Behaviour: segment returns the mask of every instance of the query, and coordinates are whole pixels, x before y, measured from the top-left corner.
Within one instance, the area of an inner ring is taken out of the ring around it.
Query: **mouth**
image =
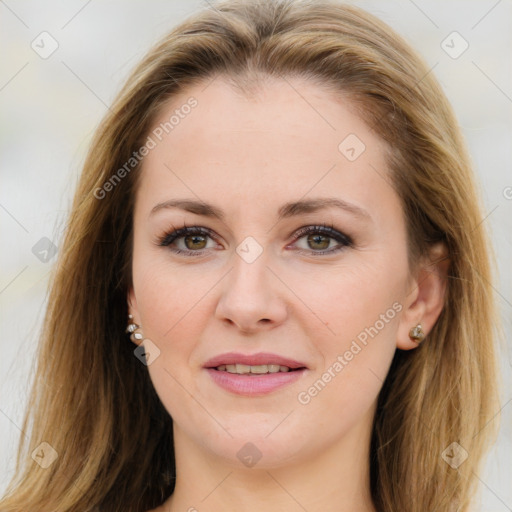
[[[296,371],[300,369],[307,369],[307,365],[303,363],[277,354],[267,353],[246,354],[231,352],[216,356],[206,362],[203,367],[236,374],[253,375],[258,375],[270,373],[274,373]]]
[[[222,372],[227,372],[233,374],[252,376],[270,374],[298,371],[306,367],[291,368],[285,365],[275,364],[251,365],[237,363],[235,364],[224,364],[211,369]]]
[[[308,368],[304,363],[274,354],[266,353],[261,353],[250,355],[246,355],[238,353],[228,353],[216,357],[208,361],[204,366],[213,382],[225,390],[238,395],[251,396],[260,396],[277,390],[298,380],[307,372]]]

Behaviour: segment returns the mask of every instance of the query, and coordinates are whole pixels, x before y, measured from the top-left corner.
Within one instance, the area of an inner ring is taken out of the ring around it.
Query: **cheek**
[[[191,373],[191,355],[201,337],[205,326],[199,319],[204,313],[204,304],[201,299],[209,287],[193,286],[198,283],[208,284],[208,279],[192,278],[162,262],[148,261],[146,266],[141,259],[140,271],[138,274],[134,266],[134,285],[136,290],[138,311],[140,316],[144,337],[149,339],[160,351],[159,355],[147,368],[150,378],[157,393],[164,406],[174,419],[180,422],[187,420],[187,416],[194,410],[194,404],[190,402],[188,393],[183,390],[192,390],[193,380]],[[206,422],[207,418],[201,418],[197,421]]]
[[[350,340],[356,337],[359,333],[379,320],[381,315],[392,308],[385,320],[393,320],[396,316],[397,308],[393,309],[393,304],[401,300],[407,275],[405,266],[400,255],[374,251],[365,253],[354,253],[340,264],[331,268],[321,265],[301,269],[283,270],[284,280],[292,287],[294,292],[304,303],[309,311],[304,310],[304,315],[295,319],[306,328],[313,339],[324,323],[325,329],[320,329],[332,346],[330,350],[340,348],[340,340]],[[392,330],[388,326],[397,322],[388,322],[386,326],[386,331]]]
[[[308,283],[297,292],[303,296],[309,289],[308,304],[329,330],[323,330],[321,335],[314,335],[313,322],[320,323],[309,314],[308,318],[310,336],[323,357],[323,366],[316,371],[313,381],[303,388],[303,399],[296,397],[302,405],[311,405],[311,409],[318,409],[319,415],[327,404],[340,414],[346,414],[351,411],[350,417],[355,417],[373,402],[381,388],[396,349],[397,332],[401,313],[404,284],[407,276],[404,257],[376,253],[366,255],[366,262],[347,266],[327,275],[320,269],[316,275],[308,275]]]
[[[328,423],[324,429],[325,436],[334,438],[342,431],[348,431],[356,420],[366,413],[377,398],[387,374],[396,349],[396,339],[402,305],[388,290],[381,288],[369,293],[363,282],[357,280],[353,282],[349,279],[344,284],[356,284],[353,293],[342,293],[333,297],[333,302],[323,312],[330,328],[334,333],[317,337],[315,341],[316,347],[322,354],[323,363],[308,382],[304,382],[295,398],[298,405],[308,417],[319,418]]]
[[[148,241],[140,237],[135,244],[133,259],[133,279],[138,309],[141,319],[144,335],[157,343],[169,338],[180,338],[174,335],[186,326],[189,333],[194,329],[196,324],[190,320],[202,307],[201,301],[208,289],[213,286],[215,277],[210,272],[199,269],[200,265],[175,264],[166,248],[156,247],[148,247]]]
[[[197,320],[202,308],[201,297],[204,293],[195,285],[208,280],[207,276],[202,280],[189,275],[175,266],[169,264],[164,251],[149,249],[135,249],[133,261],[133,280],[137,303],[137,307],[144,336],[159,349],[159,354],[148,367],[148,371],[158,394],[169,411],[174,409],[172,402],[183,392],[178,383],[186,384],[189,380],[186,375],[189,368],[190,355],[195,345],[193,341],[201,339],[201,323]],[[152,346],[146,342],[146,348]]]

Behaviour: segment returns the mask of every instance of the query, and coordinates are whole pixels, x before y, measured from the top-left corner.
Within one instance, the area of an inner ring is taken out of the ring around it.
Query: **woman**
[[[491,421],[497,409],[493,328],[496,320],[483,215],[467,153],[448,102],[430,71],[391,28],[360,9],[326,1],[232,1],[204,10],[183,23],[152,49],[132,74],[96,134],[81,176],[49,300],[37,373],[23,430],[33,420],[30,447],[20,446],[17,474],[0,506],[1,511],[157,511],[306,510],[410,512],[469,510],[481,461],[495,434]]]

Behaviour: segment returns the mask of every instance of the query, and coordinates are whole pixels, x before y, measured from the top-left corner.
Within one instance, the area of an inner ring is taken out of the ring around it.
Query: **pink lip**
[[[238,374],[234,374],[224,371],[219,371],[214,368],[206,368],[207,371],[215,383],[224,389],[233,393],[241,395],[250,396],[262,395],[276,390],[293,382],[302,377],[307,370],[305,368],[293,371],[264,374],[260,375]]]
[[[247,396],[254,396],[266,394],[276,390],[294,382],[303,376],[307,369],[306,365],[300,362],[271,353],[260,353],[249,355],[231,352],[219,355],[207,361],[204,366],[213,381],[222,388],[235,394]],[[275,364],[288,367],[294,371],[261,374],[263,375],[234,374],[227,372],[214,369],[221,365],[237,363],[251,365]]]
[[[250,355],[233,352],[229,352],[215,357],[207,361],[203,366],[206,368],[215,368],[224,364],[236,364],[236,363],[248,365],[278,364],[282,366],[286,366],[292,369],[301,368],[307,368],[307,366],[303,363],[271,353],[258,353]]]

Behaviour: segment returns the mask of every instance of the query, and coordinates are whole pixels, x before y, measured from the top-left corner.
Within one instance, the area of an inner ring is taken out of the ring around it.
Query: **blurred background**
[[[209,5],[206,0],[156,0],[151,2],[111,0],[26,1],[0,0],[0,174],[0,320],[1,324],[0,393],[0,495],[12,475],[25,405],[39,331],[46,304],[46,291],[84,157],[94,131],[132,68],[158,39],[190,14]],[[512,299],[511,272],[512,248],[512,0],[369,0],[346,2],[365,8],[397,30],[421,55],[439,80],[454,108],[469,148],[481,187],[486,213],[482,221],[491,232],[497,256],[496,297],[502,314],[507,342],[500,350],[504,379],[500,412],[502,427],[498,441],[478,478],[480,482],[480,510],[487,512],[512,512]]]

